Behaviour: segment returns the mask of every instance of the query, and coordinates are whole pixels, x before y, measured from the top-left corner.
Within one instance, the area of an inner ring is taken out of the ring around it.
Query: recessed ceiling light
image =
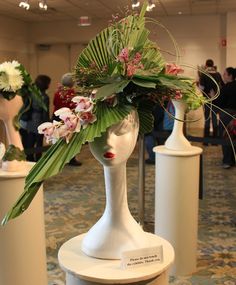
[[[182,15],[182,11],[179,11],[178,14],[181,15]]]

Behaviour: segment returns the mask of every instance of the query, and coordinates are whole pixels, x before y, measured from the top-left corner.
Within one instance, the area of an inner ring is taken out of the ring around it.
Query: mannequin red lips
[[[104,158],[111,159],[115,158],[115,154],[114,154],[110,152],[106,152],[104,155]]]

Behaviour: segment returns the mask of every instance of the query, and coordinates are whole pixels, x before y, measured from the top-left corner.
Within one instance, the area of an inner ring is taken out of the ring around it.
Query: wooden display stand
[[[66,273],[66,285],[87,285],[110,284],[124,284],[149,285],[168,285],[168,270],[174,259],[174,252],[172,246],[165,240],[155,235],[150,234],[150,247],[153,242],[157,242],[163,246],[163,253],[164,257],[162,263],[155,263],[145,266],[128,269],[121,269],[121,260],[113,260],[93,258],[86,255],[81,251],[81,246],[82,240],[85,235],[83,234],[69,240],[60,248],[58,256],[60,265]]]
[[[6,225],[0,228],[0,285],[47,285],[46,253],[44,221],[43,194],[42,188],[40,189],[30,208],[21,216],[11,221]],[[28,171],[16,172],[8,172],[0,170],[0,219],[2,220],[7,211],[9,210],[23,191],[25,182],[25,177],[34,163],[27,163]]]
[[[164,146],[159,146],[154,148],[156,155],[156,181],[155,204],[155,233],[169,241],[173,245],[176,256],[173,268],[172,267],[171,274],[176,275],[187,275],[196,271],[197,249],[198,212],[199,178],[199,160],[202,149],[197,147],[191,147],[186,151],[169,150]]]

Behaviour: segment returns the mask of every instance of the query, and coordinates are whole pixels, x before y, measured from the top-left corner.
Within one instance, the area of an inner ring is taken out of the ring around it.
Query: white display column
[[[169,150],[164,146],[159,146],[153,149],[156,153],[156,180],[155,203],[155,233],[169,241],[175,249],[175,261],[171,271],[171,275],[185,275],[193,273],[196,269],[197,243],[198,215],[199,172],[200,154],[203,149],[196,147],[192,147],[185,151],[179,151]]]
[[[44,216],[43,199],[43,192],[41,188],[29,209],[24,214],[8,223],[7,225],[0,227],[0,285],[47,285],[46,253],[45,238]],[[32,166],[32,163],[27,163],[26,165],[29,170],[16,172],[9,172],[0,170],[0,219],[2,220],[7,211],[9,210],[19,197],[24,188],[25,181],[25,177]]]
[[[107,284],[154,285],[168,285],[168,270],[174,259],[174,252],[172,247],[169,242],[153,234],[149,234],[150,246],[158,244],[163,246],[163,262],[150,264],[146,266],[135,267],[127,269],[122,269],[121,264],[121,260],[100,259],[91,257],[85,254],[81,249],[82,241],[85,236],[84,234],[71,239],[62,245],[58,253],[59,264],[66,273],[66,285],[94,285]]]
[[[197,255],[197,240],[198,218],[198,204],[199,182],[199,156],[202,151],[199,147],[193,147],[188,151],[175,151],[166,149],[164,146],[159,146],[154,149],[156,153],[156,181],[155,204],[155,234],[156,234],[168,240],[174,248],[175,252],[175,261],[170,274],[177,275],[186,275],[196,271]]]
[[[185,102],[181,100],[172,100],[175,108],[175,120],[173,129],[171,134],[166,141],[164,146],[159,146],[154,148],[156,155],[156,172],[155,207],[155,233],[168,240],[174,248],[175,252],[175,261],[171,273],[173,275],[187,275],[196,271],[197,247],[198,211],[199,176],[201,148],[191,146],[190,142],[185,137],[183,131],[183,125],[187,106]]]

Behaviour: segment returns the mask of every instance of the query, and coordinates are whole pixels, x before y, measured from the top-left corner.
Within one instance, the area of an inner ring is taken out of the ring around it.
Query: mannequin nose
[[[107,149],[112,148],[112,147],[114,144],[114,137],[115,137],[114,133],[108,131],[107,133],[106,142],[106,147]]]

